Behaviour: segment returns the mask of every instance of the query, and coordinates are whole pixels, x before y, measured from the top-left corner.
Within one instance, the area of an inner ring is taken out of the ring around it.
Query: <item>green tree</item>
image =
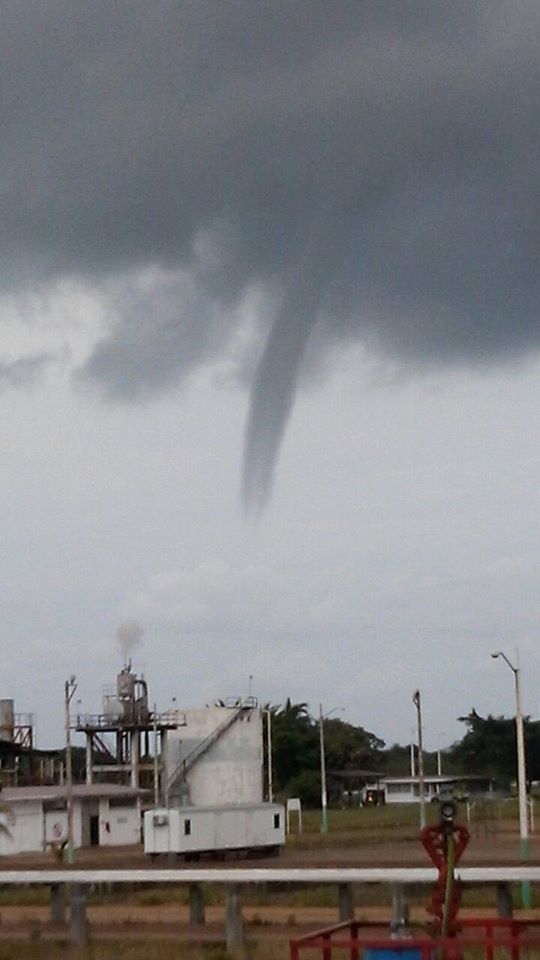
[[[473,708],[469,714],[458,719],[466,726],[467,730],[463,738],[450,749],[449,756],[453,769],[463,773],[483,773],[493,776],[501,786],[507,787],[516,778],[517,760],[515,719],[489,715],[484,718]],[[527,716],[524,720],[524,731],[528,777],[535,780],[540,778],[540,721],[531,721]]]
[[[318,758],[318,746],[317,729],[309,713],[306,703],[293,703],[288,698],[284,706],[271,708],[272,716],[272,744],[274,787],[276,793],[283,792],[291,780],[304,770],[313,770],[317,768]]]
[[[337,718],[330,718],[324,721],[324,734],[326,765],[328,770],[379,769],[384,741],[362,727],[356,726]]]
[[[320,731],[318,718],[311,717],[307,703],[293,703],[289,698],[283,706],[269,707],[272,715],[272,745],[274,792],[283,796],[299,796],[305,805],[317,805],[320,800]],[[370,732],[336,718],[328,718],[324,723],[326,771],[352,769],[376,769],[380,761],[384,742]]]

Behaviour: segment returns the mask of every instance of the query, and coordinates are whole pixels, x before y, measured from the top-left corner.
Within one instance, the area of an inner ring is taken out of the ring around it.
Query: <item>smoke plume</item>
[[[132,652],[142,641],[144,634],[144,630],[141,624],[134,620],[125,620],[117,627],[116,635],[124,663],[127,663],[130,658]]]

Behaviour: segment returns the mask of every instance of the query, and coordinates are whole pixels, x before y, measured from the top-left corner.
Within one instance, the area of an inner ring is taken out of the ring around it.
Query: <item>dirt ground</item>
[[[284,867],[420,866],[429,865],[429,860],[418,839],[390,839],[368,842],[353,833],[329,837],[293,838],[278,858],[210,860],[171,864],[163,859],[154,865],[159,868],[174,866],[179,868],[262,867],[270,869]],[[126,891],[107,902],[89,903],[88,916],[93,935],[99,939],[148,940],[155,938],[202,942],[223,940],[224,906],[211,902],[206,908],[206,924],[204,928],[190,926],[188,905],[169,899],[163,902],[137,902],[136,892]],[[254,939],[290,938],[337,921],[337,906],[312,906],[291,896],[290,903],[268,903],[268,894],[256,905],[253,894],[243,908],[247,936]],[[67,933],[66,928],[54,928],[50,922],[50,907],[42,900],[14,903],[10,892],[8,902],[0,906],[0,942],[36,937],[46,939]],[[519,864],[519,843],[517,833],[500,831],[495,835],[473,836],[462,861],[464,865],[500,866]],[[97,848],[76,851],[74,868],[131,869],[152,867],[152,861],[144,855],[141,847]],[[0,863],[0,892],[2,870],[25,869],[37,870],[66,867],[53,860],[50,854],[27,854],[2,859]],[[375,905],[372,898],[362,906],[362,889],[357,889],[356,916],[364,920],[389,920],[389,907]],[[540,866],[540,838],[532,837],[529,862]],[[413,906],[413,918],[420,923],[426,916],[422,906]],[[494,904],[481,908],[482,914],[493,912]]]
[[[205,927],[190,925],[188,907],[174,904],[151,906],[123,903],[115,904],[89,905],[87,913],[92,940],[129,942],[174,941],[205,944],[222,942],[224,937],[225,912],[223,906],[207,906]],[[286,943],[291,939],[337,923],[338,919],[336,907],[275,906],[271,905],[243,905],[245,935],[248,942],[275,941]],[[67,934],[67,927],[51,925],[48,905],[6,906],[0,908],[0,942],[13,942],[27,940],[55,940]],[[355,919],[382,926],[373,928],[372,936],[385,936],[390,920],[390,907],[365,906],[356,905]],[[412,925],[423,925],[429,918],[424,906],[412,906],[410,920]],[[461,912],[462,916],[478,915],[478,909],[465,908]],[[481,909],[482,916],[496,915],[495,907]],[[530,911],[519,915],[539,919],[540,911]]]
[[[430,866],[430,861],[418,839],[388,839],[374,843],[359,840],[357,833],[339,834],[339,839],[334,843],[331,838],[317,838],[304,847],[300,837],[298,843],[292,842],[275,858],[256,858],[229,857],[225,860],[202,858],[198,862],[180,860],[170,863],[164,858],[153,861],[143,853],[142,847],[90,848],[76,851],[74,867],[78,869],[147,869],[153,866],[160,869],[169,866],[192,869],[198,866],[211,869],[225,866],[233,868],[260,867],[267,869],[289,867]],[[473,836],[462,860],[462,865],[475,866],[519,865],[519,838],[515,832],[500,832],[494,835]],[[0,858],[0,871],[22,869],[66,869],[66,864],[60,864],[48,853],[33,853]],[[529,864],[540,865],[540,836],[530,838]]]

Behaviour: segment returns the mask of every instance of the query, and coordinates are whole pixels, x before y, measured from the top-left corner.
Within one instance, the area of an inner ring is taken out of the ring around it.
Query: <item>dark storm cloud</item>
[[[5,0],[2,10],[2,272],[5,286],[26,285],[35,277],[81,274],[110,281],[152,264],[181,277],[177,304],[168,289],[123,305],[87,370],[112,393],[134,396],[166,385],[226,349],[238,301],[249,287],[257,286],[278,304],[253,388],[244,455],[246,498],[263,502],[294,393],[304,348],[316,322],[321,343],[361,336],[376,349],[417,361],[490,360],[540,347],[539,198],[540,6],[536,0],[469,0],[435,3],[430,0],[227,0],[142,3]]]

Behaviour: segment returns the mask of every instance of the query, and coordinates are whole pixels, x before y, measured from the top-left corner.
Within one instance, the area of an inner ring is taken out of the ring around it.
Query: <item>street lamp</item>
[[[73,864],[74,856],[73,815],[73,780],[72,769],[71,736],[70,704],[77,689],[76,677],[72,675],[65,683],[65,699],[64,703],[65,711],[66,762],[66,796],[67,818],[67,860],[69,864]]]
[[[344,710],[344,707],[335,707],[323,716],[322,704],[320,704],[319,719],[320,753],[321,796],[321,833],[328,833],[327,795],[326,784],[326,768],[325,755],[324,732],[324,721],[333,713]]]
[[[522,860],[528,859],[529,853],[527,807],[526,768],[523,719],[521,703],[520,668],[514,665],[503,651],[497,651],[491,654],[493,659],[502,658],[514,675],[516,709],[515,718],[516,730],[518,797],[519,813],[520,848]],[[525,881],[522,885],[522,903],[524,908],[530,908],[531,904],[530,884]]]

